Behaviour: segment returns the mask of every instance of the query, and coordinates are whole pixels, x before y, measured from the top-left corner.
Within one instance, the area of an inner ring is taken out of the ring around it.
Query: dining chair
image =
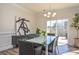
[[[21,41],[19,41],[19,54],[22,55],[40,55],[42,50],[42,47],[40,45],[29,42]],[[34,47],[35,45],[39,47]]]
[[[58,43],[58,37],[60,36],[56,36],[56,38],[52,41],[50,45],[48,45],[48,53],[52,53],[51,54],[53,53],[55,56],[55,54],[59,54]],[[44,55],[45,54],[46,48],[44,47],[42,47],[42,51]]]
[[[56,36],[55,40],[54,41],[52,46],[54,47],[52,47],[53,51],[52,50],[53,54],[59,54],[58,44],[58,40],[59,36]]]
[[[47,33],[48,36],[55,36],[55,33]]]

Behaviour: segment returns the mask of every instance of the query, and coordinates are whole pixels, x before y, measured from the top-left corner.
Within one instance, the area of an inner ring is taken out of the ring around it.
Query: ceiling
[[[28,9],[34,12],[42,12],[45,8],[45,10],[49,10],[49,9],[53,10],[56,9],[54,10],[59,9],[67,8],[75,6],[79,6],[79,4],[77,3],[18,3],[16,4],[26,9]]]

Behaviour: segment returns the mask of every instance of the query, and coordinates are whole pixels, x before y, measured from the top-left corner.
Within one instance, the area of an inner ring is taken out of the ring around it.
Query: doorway
[[[67,51],[68,38],[68,19],[59,19],[57,20],[53,20],[47,21],[47,33],[49,33],[54,34],[59,36],[58,43],[59,48],[60,52],[60,54],[61,54]]]
[[[61,37],[69,38],[68,37],[68,20],[66,19],[62,19],[64,20],[53,20],[47,21],[47,33],[52,33],[60,36]]]

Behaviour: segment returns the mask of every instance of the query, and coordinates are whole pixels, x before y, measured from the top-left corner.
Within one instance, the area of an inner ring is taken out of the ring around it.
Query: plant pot
[[[74,47],[75,47],[79,48],[79,38],[74,38]]]

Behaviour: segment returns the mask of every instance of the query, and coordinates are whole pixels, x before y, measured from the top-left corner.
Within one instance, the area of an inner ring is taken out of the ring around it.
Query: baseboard
[[[6,50],[14,47],[11,45],[7,45],[5,46],[0,47],[0,51]]]

